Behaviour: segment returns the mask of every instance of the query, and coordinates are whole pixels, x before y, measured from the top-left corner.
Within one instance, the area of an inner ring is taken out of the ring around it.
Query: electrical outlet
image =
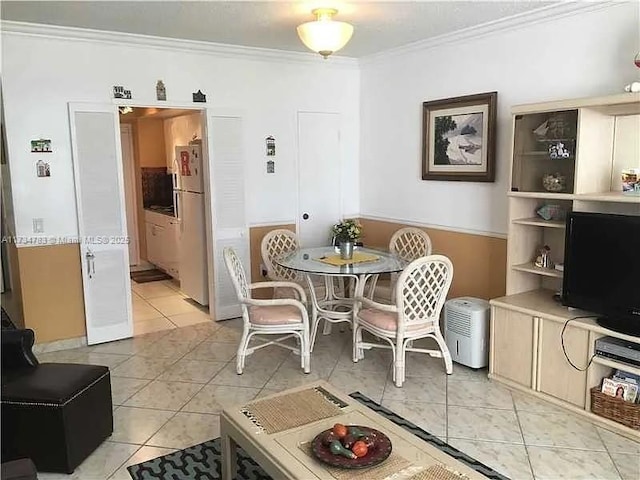
[[[43,218],[33,218],[33,233],[44,233],[44,222]]]

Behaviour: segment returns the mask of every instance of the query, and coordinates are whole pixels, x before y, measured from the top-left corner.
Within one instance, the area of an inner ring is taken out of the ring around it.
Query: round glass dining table
[[[358,247],[354,251],[354,256],[351,262],[342,260],[336,248],[332,246],[324,247],[302,248],[273,260],[281,266],[304,274],[307,280],[312,301],[311,349],[315,341],[319,320],[323,318],[327,321],[323,333],[330,333],[330,323],[347,322],[352,323],[353,318],[357,313],[359,306],[358,298],[363,297],[366,283],[369,278],[376,277],[380,274],[400,272],[407,265],[406,261],[391,253],[380,250]],[[346,283],[343,281],[342,292],[336,291],[334,281],[335,277],[351,279],[351,295],[346,295]],[[323,277],[325,286],[323,296],[318,298],[313,280],[314,275]]]

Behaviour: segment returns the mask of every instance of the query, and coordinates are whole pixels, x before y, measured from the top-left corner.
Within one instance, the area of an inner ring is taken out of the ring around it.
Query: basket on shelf
[[[601,392],[599,387],[593,387],[591,390],[591,411],[596,414],[622,424],[636,430],[640,430],[640,404],[628,402],[621,399],[610,396]]]

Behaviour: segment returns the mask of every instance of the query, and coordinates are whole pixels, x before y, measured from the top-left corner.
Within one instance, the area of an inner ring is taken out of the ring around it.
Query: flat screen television
[[[618,332],[640,337],[640,216],[635,216],[578,212],[573,212],[567,216],[562,302],[566,306],[578,308],[600,315],[597,320],[600,325]]]

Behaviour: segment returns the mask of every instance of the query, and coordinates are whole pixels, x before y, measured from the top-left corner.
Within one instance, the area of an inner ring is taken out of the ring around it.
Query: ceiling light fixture
[[[123,114],[127,114],[133,112],[133,111],[132,107],[128,106],[120,106],[119,109],[119,113],[125,115]]]
[[[343,22],[332,21],[332,17],[338,13],[337,9],[327,8],[313,9],[312,14],[316,15],[316,21],[303,23],[297,27],[297,32],[302,42],[310,49],[322,55],[325,59],[330,55],[344,47],[350,39],[353,33],[353,25]]]

